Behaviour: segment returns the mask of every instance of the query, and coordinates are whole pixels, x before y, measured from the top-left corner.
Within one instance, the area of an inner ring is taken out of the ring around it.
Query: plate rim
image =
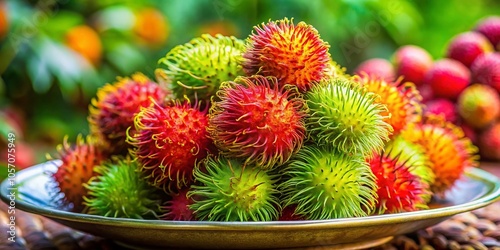
[[[406,222],[416,221],[424,219],[433,219],[447,217],[481,208],[500,200],[500,179],[487,171],[476,167],[470,167],[465,170],[464,175],[470,178],[489,184],[487,193],[471,201],[456,205],[417,211],[391,214],[375,215],[363,217],[320,220],[280,221],[238,222],[200,221],[180,221],[152,220],[121,218],[116,218],[85,214],[66,211],[44,206],[37,206],[31,203],[16,199],[15,208],[21,210],[58,220],[62,220],[83,223],[97,223],[101,225],[116,226],[122,226],[146,229],[203,230],[214,230],[218,231],[235,230],[278,230],[282,229],[293,230],[315,230],[345,228],[353,228],[361,226],[374,226],[384,224],[400,223],[403,219]],[[46,172],[44,168],[48,164],[58,164],[59,160],[54,160],[41,163],[16,172],[16,184],[21,183],[18,181],[19,175],[24,179]],[[10,200],[8,196],[10,186],[7,178],[0,184],[0,197],[4,202],[8,204]]]

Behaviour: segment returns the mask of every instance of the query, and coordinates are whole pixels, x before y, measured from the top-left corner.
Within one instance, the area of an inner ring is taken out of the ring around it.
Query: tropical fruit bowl
[[[286,19],[259,24],[245,41],[234,37],[204,35],[174,48],[159,60],[154,80],[140,73],[127,77],[121,77],[99,89],[89,108],[89,134],[72,142],[66,137],[53,161],[20,172],[18,176],[19,208],[47,216],[69,226],[136,246],[163,247],[239,248],[302,247],[322,245],[367,246],[379,244],[393,236],[432,225],[452,215],[484,206],[498,199],[498,180],[478,168],[478,150],[460,127],[448,121],[442,116],[424,113],[421,94],[413,83],[401,79],[389,80],[364,72],[350,76],[329,54],[329,44],[321,39],[319,32],[309,24]],[[2,185],[2,199],[9,202],[9,181]]]

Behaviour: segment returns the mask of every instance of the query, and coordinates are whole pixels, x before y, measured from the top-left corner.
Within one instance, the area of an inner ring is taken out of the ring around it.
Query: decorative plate
[[[176,221],[144,220],[112,218],[69,212],[59,209],[50,198],[48,187],[51,181],[46,172],[54,170],[60,162],[52,161],[31,167],[16,173],[16,189],[11,190],[11,183],[7,180],[3,182],[0,188],[1,199],[8,203],[10,199],[9,195],[11,191],[16,192],[16,208],[44,216],[75,229],[114,240],[124,245],[142,249],[175,248],[261,249],[272,248],[308,248],[326,246],[330,249],[345,248],[353,249],[370,247],[381,244],[389,240],[395,235],[409,233],[438,223],[454,215],[486,206],[500,199],[500,179],[483,170],[475,168],[467,169],[464,177],[458,181],[453,189],[448,192],[442,200],[434,201],[430,210],[355,218],[303,221],[241,222],[216,222],[194,221],[182,222]]]

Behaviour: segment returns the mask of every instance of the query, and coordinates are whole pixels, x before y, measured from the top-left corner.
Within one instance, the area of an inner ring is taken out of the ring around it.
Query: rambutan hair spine
[[[200,102],[192,103],[188,98],[185,101],[173,100],[165,105],[161,105],[157,103],[147,108],[142,108],[140,112],[134,117],[134,124],[135,130],[133,134],[129,133],[126,141],[131,144],[132,148],[129,153],[141,163],[141,171],[146,172],[146,177],[151,184],[163,189],[167,193],[174,193],[184,187],[188,186],[193,180],[193,170],[197,162],[205,157],[213,147],[213,144],[207,133],[206,128],[208,124],[207,107],[200,109]]]
[[[295,85],[301,92],[305,92],[320,81],[321,79],[329,73],[329,64],[331,57],[328,51],[330,45],[321,39],[318,31],[312,26],[300,21],[296,26],[292,19],[285,18],[280,20],[263,23],[259,26],[255,26],[252,33],[247,39],[247,47],[243,57],[243,61],[242,65],[245,72],[249,75],[257,74],[265,76],[276,76],[280,85],[290,84]]]
[[[219,101],[214,101],[209,111],[209,125],[207,130],[214,143],[225,157],[244,159],[245,165],[255,165],[267,169],[282,165],[286,162],[302,147],[306,132],[304,119],[307,115],[307,106],[302,96],[294,86],[280,86],[276,78],[255,75],[250,77],[238,77],[233,81],[223,82],[217,94]]]
[[[389,141],[389,137],[393,131],[393,127],[384,120],[388,118],[388,110],[386,105],[377,102],[378,95],[367,90],[356,82],[351,80],[340,78],[334,79],[325,79],[305,94],[305,98],[309,111],[306,121],[309,139],[321,146],[331,146],[342,152],[350,155],[355,154],[360,154],[369,157],[373,155],[384,147],[384,143]]]

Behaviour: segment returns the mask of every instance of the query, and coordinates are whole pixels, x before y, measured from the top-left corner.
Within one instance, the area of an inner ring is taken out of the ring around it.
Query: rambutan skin
[[[141,107],[149,107],[153,102],[162,103],[170,95],[167,91],[140,73],[136,73],[130,78],[118,78],[118,81],[112,84],[107,84],[98,90],[96,98],[92,99],[89,109],[89,114],[88,119],[91,133],[107,144],[104,147],[112,154],[127,154],[127,149],[131,146],[126,143],[126,130],[130,127],[134,124],[133,116],[139,112]]]
[[[479,21],[474,30],[481,33],[482,34],[486,37],[487,37],[493,46],[497,46],[500,45],[500,16],[489,16]]]
[[[469,69],[459,62],[455,60],[446,58],[436,61],[431,68],[427,73],[424,79],[425,84],[430,85],[434,96],[439,97],[447,98],[451,100],[455,100],[459,95],[469,84],[471,79],[471,75]]]
[[[242,66],[247,75],[252,75],[257,74],[265,76],[275,76],[281,85],[289,84],[297,86],[301,92],[305,92],[324,77],[330,60],[329,45],[321,39],[317,29],[301,21],[296,25],[292,21],[286,18],[281,20],[269,22],[260,26],[256,26],[254,30],[247,40],[249,45],[243,56],[244,60]]]
[[[68,207],[75,211],[81,211],[83,208],[83,197],[88,193],[87,188],[82,185],[98,173],[94,172],[94,167],[102,163],[107,157],[96,144],[95,140],[88,136],[85,140],[80,134],[76,139],[76,143],[72,145],[68,143],[67,138],[65,136],[63,143],[57,146],[59,156],[58,157],[62,162],[55,173],[51,176],[54,181],[55,200],[60,200],[65,207]]]
[[[488,85],[496,89],[499,94],[500,92],[500,51],[495,53],[485,54],[480,56],[475,60],[471,66],[472,78],[474,83],[479,83]]]
[[[432,169],[435,175],[435,180],[430,189],[436,194],[440,195],[453,186],[456,180],[460,178],[467,167],[478,167],[478,161],[477,149],[467,137],[465,137],[463,131],[455,125],[446,121],[442,117],[430,116],[425,116],[422,122],[407,129],[402,133],[404,139],[422,146],[432,165]]]
[[[156,71],[157,78],[164,82],[169,86],[176,98],[181,99],[187,96],[192,102],[199,101],[203,101],[208,102],[218,89],[221,82],[234,80],[237,76],[245,74],[240,64],[245,47],[244,42],[234,37],[230,37],[219,35],[213,36],[204,33],[201,37],[195,38],[188,43],[174,47],[165,57],[159,60],[159,64],[166,68],[158,68]]]
[[[482,157],[486,159],[493,160],[497,161],[500,160],[500,122],[496,122],[483,131],[480,135],[478,140],[478,144],[480,148],[480,152]]]
[[[447,53],[447,57],[454,59],[460,62],[467,67],[470,67],[471,65],[477,57],[483,54],[492,52],[494,49],[492,45],[485,36],[477,32],[472,31],[468,32],[462,33],[454,37],[450,43]]]
[[[134,118],[135,132],[128,134],[127,140],[132,146],[131,153],[142,165],[141,171],[146,172],[146,177],[153,185],[164,189],[166,192],[171,193],[190,184],[193,178],[192,173],[195,163],[205,157],[212,144],[211,140],[208,137],[206,130],[208,123],[208,118],[206,115],[206,110],[199,110],[198,105],[191,106],[190,102],[181,103],[177,101],[168,106],[161,106],[155,103],[154,105],[147,108],[143,108]]]
[[[387,111],[382,112],[379,114],[386,118],[383,120],[388,123],[393,129],[392,137],[398,134],[405,128],[407,124],[421,121],[422,112],[422,108],[420,104],[421,98],[414,84],[409,82],[401,83],[399,80],[393,83],[389,83],[381,79],[364,75],[357,80],[367,91],[377,94],[378,98],[374,101],[382,104],[387,107]]]
[[[192,210],[189,207],[195,202],[191,198],[186,195],[191,190],[188,188],[184,188],[177,193],[172,195],[170,200],[166,202],[166,203],[163,207],[165,212],[160,218],[164,220],[185,221],[189,221],[196,220]]]
[[[402,163],[397,159],[381,153],[380,155],[373,157],[368,163],[376,179],[378,189],[377,190],[378,199],[377,202],[377,209],[379,214],[388,213],[394,213],[414,211],[428,208],[425,199],[427,185],[417,176],[411,173],[410,168],[413,167],[406,162]]]
[[[367,216],[372,213],[377,198],[376,189],[376,182],[370,169],[362,156],[350,156],[335,150],[330,147],[320,148],[316,146],[304,146],[282,171],[285,181],[280,184],[279,188],[283,194],[283,207],[296,205],[295,215],[312,220],[357,217]]]
[[[278,197],[279,192],[276,188],[278,177],[267,170],[264,170],[258,167],[247,165],[240,161],[233,159],[228,159],[222,156],[208,156],[193,172],[198,184],[192,184],[190,193],[188,191],[188,198],[192,197],[194,202],[190,207],[197,219],[201,220],[218,221],[269,221],[278,219],[280,207]]]
[[[433,63],[432,57],[427,51],[420,47],[413,45],[408,45],[400,47],[395,53],[394,56],[394,62],[396,70],[396,74],[405,78],[401,82],[412,82],[417,86],[422,85],[426,72],[430,69]]]
[[[287,88],[278,85],[276,78],[272,77],[254,76],[250,77],[239,77],[233,82],[223,82],[217,94],[220,101],[213,102],[209,112],[209,126],[207,130],[216,145],[224,155],[229,157],[244,158],[245,163],[254,164],[262,168],[267,169],[284,164],[302,146],[305,136],[305,127],[304,118],[306,114],[305,102],[294,88]]]
[[[143,173],[139,171],[139,164],[128,157],[109,161],[97,166],[95,170],[99,175],[91,178],[84,186],[89,190],[88,194],[84,197],[87,213],[109,217],[143,219],[149,218],[154,219],[158,218],[158,213],[162,212],[160,196],[155,187],[149,185],[144,179]]]
[[[387,82],[391,82],[396,79],[396,75],[395,70],[391,62],[386,59],[380,58],[374,58],[365,61],[359,65],[357,67],[354,71],[354,75],[355,74],[361,77],[367,77],[378,78],[382,79]]]
[[[305,97],[309,111],[309,115],[306,119],[306,126],[310,134],[310,138],[320,145],[329,145],[334,147],[343,152],[350,154],[356,154],[371,155],[375,151],[380,150],[384,147],[384,142],[389,140],[389,136],[392,132],[392,127],[383,120],[388,118],[382,115],[388,110],[386,106],[376,102],[377,95],[367,91],[356,83],[348,80],[336,79],[338,80],[326,80],[316,86],[307,93]]]

